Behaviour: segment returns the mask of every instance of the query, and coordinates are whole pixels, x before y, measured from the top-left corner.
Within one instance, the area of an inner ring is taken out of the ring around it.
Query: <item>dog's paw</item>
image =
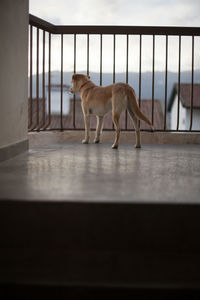
[[[113,144],[112,147],[112,149],[118,149],[118,145]]]
[[[100,140],[99,139],[95,139],[94,142],[96,144],[100,143]]]
[[[89,142],[89,141],[84,139],[83,141],[82,139],[82,144],[88,144]]]
[[[141,147],[141,145],[135,145],[135,148],[140,149]]]

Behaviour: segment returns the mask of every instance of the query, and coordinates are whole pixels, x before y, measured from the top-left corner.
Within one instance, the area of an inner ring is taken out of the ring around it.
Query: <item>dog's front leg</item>
[[[85,144],[89,143],[90,135],[90,115],[84,114],[85,130],[85,139],[83,140],[82,141],[83,144]]]
[[[97,122],[96,133],[94,141],[94,143],[98,143],[100,142],[100,138],[103,122],[103,116],[97,116]]]

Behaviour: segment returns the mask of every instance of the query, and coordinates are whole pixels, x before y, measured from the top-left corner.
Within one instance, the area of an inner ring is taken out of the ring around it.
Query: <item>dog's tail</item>
[[[142,120],[148,124],[151,128],[153,130],[154,130],[153,126],[149,119],[143,114],[139,107],[136,99],[136,95],[134,90],[132,88],[129,92],[128,99],[128,109],[132,111],[136,116],[138,119]]]

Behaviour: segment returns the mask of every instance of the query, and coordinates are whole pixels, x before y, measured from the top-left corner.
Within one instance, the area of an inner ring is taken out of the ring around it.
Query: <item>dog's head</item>
[[[90,76],[82,74],[73,74],[71,81],[72,86],[70,87],[70,91],[71,93],[75,93],[80,91],[80,87],[86,82],[90,79]]]

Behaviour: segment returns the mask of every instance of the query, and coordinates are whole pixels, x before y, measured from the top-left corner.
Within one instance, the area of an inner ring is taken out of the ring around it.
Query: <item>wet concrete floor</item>
[[[39,147],[31,149],[27,152],[7,161],[0,163],[0,199],[25,200],[35,200],[86,201],[100,201],[111,202],[116,201],[156,203],[158,202],[169,203],[200,203],[200,145],[145,145],[140,149],[135,149],[133,145],[121,144],[118,150],[111,149],[111,144],[94,144],[84,145],[76,143],[58,143],[56,144]]]

